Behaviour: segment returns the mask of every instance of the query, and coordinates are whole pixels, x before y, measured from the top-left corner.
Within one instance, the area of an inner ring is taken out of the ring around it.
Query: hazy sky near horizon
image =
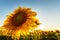
[[[9,13],[14,12],[12,11],[16,8],[18,8],[18,6],[30,8],[34,11],[37,12],[37,16],[39,19],[39,20],[42,24],[42,26],[38,26],[41,28],[45,30],[49,30],[58,29],[60,30],[60,0],[0,0],[0,25],[2,25],[4,20]]]

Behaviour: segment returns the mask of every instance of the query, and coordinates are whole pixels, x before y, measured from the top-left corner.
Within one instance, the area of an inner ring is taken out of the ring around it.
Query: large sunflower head
[[[7,16],[7,19],[4,21],[4,26],[6,29],[12,30],[12,32],[16,32],[16,34],[19,33],[21,34],[23,32],[23,33],[27,33],[31,29],[38,26],[37,25],[39,25],[39,23],[35,16],[36,16],[36,12],[31,11],[31,8],[21,8],[21,7],[19,7],[13,11],[15,11],[9,14],[9,15]],[[14,33],[15,34],[15,33]]]

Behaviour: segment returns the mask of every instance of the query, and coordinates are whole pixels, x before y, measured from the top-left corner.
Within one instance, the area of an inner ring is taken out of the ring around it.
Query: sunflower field
[[[33,32],[31,32],[27,35],[22,34],[24,35],[19,35],[21,36],[17,38],[16,36],[12,36],[11,34],[6,34],[2,33],[4,34],[0,33],[0,40],[60,40],[60,31],[59,30],[51,31],[46,31],[36,30]]]

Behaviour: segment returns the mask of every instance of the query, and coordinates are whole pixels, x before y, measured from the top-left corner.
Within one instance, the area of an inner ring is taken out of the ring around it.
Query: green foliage
[[[11,36],[6,36],[0,35],[0,40],[13,40]]]

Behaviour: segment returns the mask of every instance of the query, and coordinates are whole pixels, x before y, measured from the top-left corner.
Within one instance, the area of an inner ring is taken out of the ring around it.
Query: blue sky
[[[49,30],[47,29],[51,30],[56,29],[60,29],[60,0],[0,0],[0,25],[2,25],[4,20],[9,13],[12,12],[13,12],[13,10],[19,6],[23,7],[32,8],[33,11],[37,12],[37,16],[42,24],[42,26],[38,26],[42,28],[41,29]]]

